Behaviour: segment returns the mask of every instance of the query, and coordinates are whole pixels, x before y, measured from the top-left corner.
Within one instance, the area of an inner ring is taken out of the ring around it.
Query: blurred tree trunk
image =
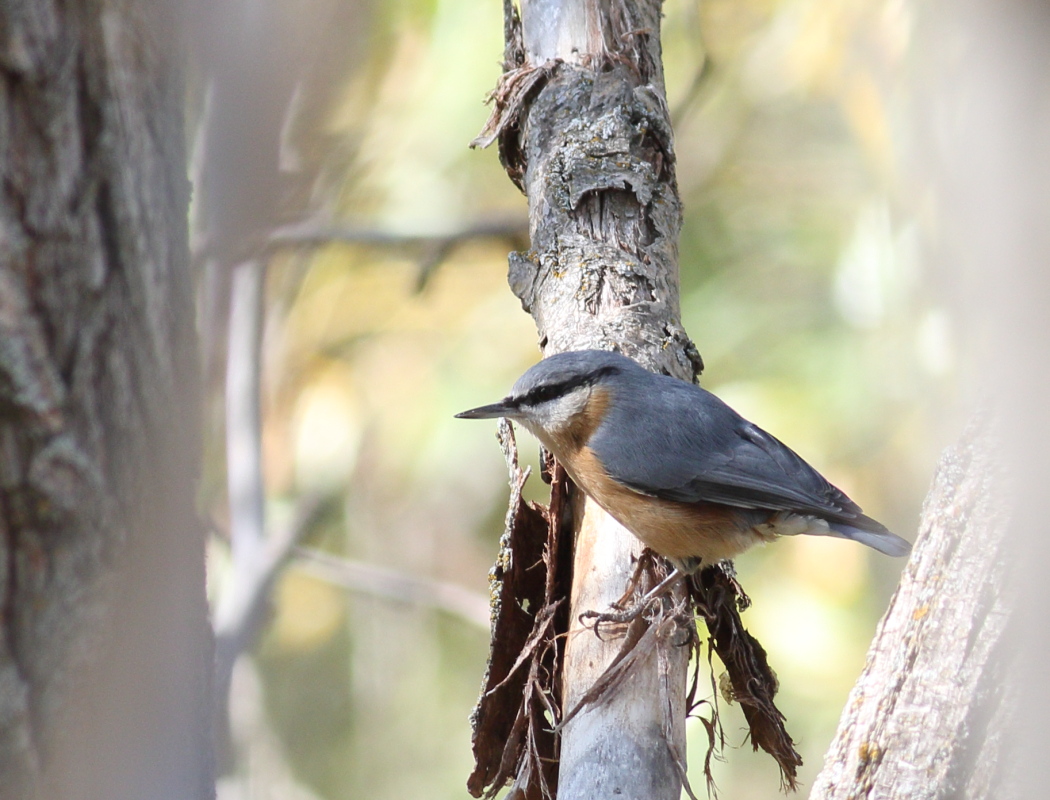
[[[1047,360],[1050,244],[1046,202],[1050,176],[1050,96],[1050,6],[1037,0],[936,0],[916,5],[908,79],[910,140],[900,150],[912,152],[910,187],[937,214],[929,271],[942,277],[941,298],[953,311],[959,338],[960,370],[979,391],[989,410],[944,457],[925,506],[920,539],[892,605],[880,627],[811,797],[828,798],[1003,800],[1046,796],[1050,770],[1046,750],[1050,689],[1045,675],[1050,635],[1045,616],[1050,605],[1050,539],[1045,528],[1050,436],[1046,405],[1050,382]]]
[[[532,252],[510,256],[510,286],[535,319],[543,354],[590,348],[619,350],[654,370],[693,381],[702,363],[680,324],[677,251],[681,214],[675,179],[673,141],[663,84],[659,0],[524,0],[520,28],[509,2],[505,3],[507,29],[506,72],[496,93],[497,110],[480,143],[499,138],[501,159],[510,176],[528,195]],[[557,795],[563,800],[615,796],[627,800],[669,800],[680,796],[684,771],[686,673],[690,648],[676,646],[667,637],[634,664],[626,681],[572,718],[562,729]],[[576,535],[569,633],[562,676],[562,713],[577,706],[621,650],[623,636],[598,636],[577,621],[581,612],[606,610],[622,595],[641,549],[640,543],[593,502],[579,494],[575,505]]]
[[[1005,534],[1009,520],[1002,497],[1003,486],[986,417],[973,422],[961,442],[945,454],[927,500],[917,546],[870,648],[865,668],[850,696],[837,734],[810,795],[812,800],[845,800],[858,797],[896,798],[907,800],[952,796],[973,799],[1000,797],[1006,740],[1017,698],[1010,695],[1003,648],[1011,605],[1005,592]]]
[[[175,0],[10,0],[0,3],[0,167],[2,171],[0,272],[0,599],[0,797],[12,800],[31,798],[205,798],[213,795],[208,708],[211,652],[204,587],[204,533],[194,510],[199,441],[198,374],[186,226],[188,197],[183,140],[180,23]]]

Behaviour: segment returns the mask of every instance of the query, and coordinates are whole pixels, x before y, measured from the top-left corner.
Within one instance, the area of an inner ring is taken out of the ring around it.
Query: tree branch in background
[[[259,261],[246,261],[234,267],[231,284],[226,373],[225,408],[227,483],[229,504],[231,549],[235,575],[252,573],[265,539],[265,489],[263,480],[261,442],[261,342],[264,312],[265,265]]]
[[[306,536],[328,504],[329,498],[314,496],[300,501],[293,520],[287,527],[271,532],[250,559],[233,560],[229,577],[215,606],[213,621],[216,643],[214,693],[214,707],[217,748],[220,760],[228,756],[229,732],[229,694],[233,670],[239,656],[251,648],[266,619],[274,585],[297,544]]]
[[[263,331],[265,268],[261,261],[247,261],[235,267],[231,282],[225,401],[227,446],[226,453],[230,525],[231,569],[213,613],[213,625],[216,641],[214,692],[215,728],[220,763],[228,754],[229,733],[228,706],[232,672],[238,656],[250,648],[265,618],[271,593],[279,571],[321,510],[324,500],[314,497],[300,501],[294,520],[286,529],[267,533],[265,519],[265,498],[261,438],[261,335]]]
[[[457,246],[465,242],[478,239],[510,239],[517,247],[521,243],[527,243],[528,223],[526,219],[517,217],[495,217],[478,220],[459,229],[442,234],[417,234],[385,230],[362,224],[338,224],[314,221],[308,221],[279,228],[272,232],[267,243],[269,250],[284,247],[319,247],[337,243],[413,249],[418,252],[416,292],[422,291],[435,270]]]
[[[710,57],[705,54],[702,62],[696,70],[689,86],[670,113],[671,124],[677,128],[685,119],[702,94],[705,88],[709,85],[714,72]]]
[[[420,606],[440,610],[481,628],[488,629],[490,624],[489,600],[484,596],[455,584],[407,574],[358,561],[341,558],[313,549],[298,547],[294,551],[296,568],[314,577],[355,592],[396,603]]]

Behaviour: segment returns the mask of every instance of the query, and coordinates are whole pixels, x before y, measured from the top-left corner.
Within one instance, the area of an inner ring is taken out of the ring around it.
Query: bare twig
[[[394,602],[434,608],[448,613],[486,630],[490,624],[489,600],[485,596],[454,584],[412,575],[330,555],[317,550],[299,547],[295,549],[296,567],[313,576],[355,592],[364,593]]]
[[[702,62],[695,72],[689,87],[670,112],[672,126],[677,129],[682,123],[687,115],[703,92],[704,88],[709,84],[713,71],[710,58],[705,54]]]
[[[311,497],[301,501],[291,524],[269,534],[251,569],[245,568],[238,572],[235,566],[227,587],[216,606],[213,625],[217,642],[217,673],[222,673],[224,643],[228,642],[234,649],[229,655],[229,670],[237,655],[250,645],[250,641],[263,617],[274,581],[281,568],[291,556],[296,546],[311,528],[326,504],[326,498]]]
[[[231,288],[226,377],[226,451],[232,556],[235,574],[252,572],[264,540],[264,493],[261,458],[260,367],[260,343],[263,315],[263,287],[265,279],[265,265],[259,261],[247,261],[236,266],[233,271]]]
[[[234,562],[232,574],[216,606],[213,622],[215,634],[215,728],[220,758],[224,755],[228,740],[228,710],[229,692],[233,669],[240,654],[248,650],[265,620],[274,584],[295,546],[311,528],[325,505],[325,498],[311,497],[301,502],[291,523],[287,527],[274,531],[268,536],[251,561]]]
[[[320,221],[305,221],[273,230],[266,247],[271,250],[283,247],[319,247],[334,243],[414,249],[419,251],[415,292],[422,291],[438,266],[442,264],[456,247],[467,241],[477,239],[511,239],[516,247],[528,241],[528,224],[527,219],[507,216],[478,220],[459,229],[443,233],[408,233],[381,229],[365,224],[336,224]]]
[[[229,503],[232,574],[215,608],[213,623],[217,642],[216,691],[223,706],[233,664],[242,648],[258,606],[260,595],[268,581],[266,563],[273,555],[265,547],[264,493],[261,460],[260,367],[260,337],[262,328],[265,269],[261,262],[249,261],[237,265],[233,270],[231,286],[225,393],[227,480]]]
[[[229,326],[226,393],[227,474],[230,513],[231,575],[214,610],[213,625],[215,636],[215,718],[219,757],[224,757],[228,740],[228,695],[233,668],[238,656],[248,648],[263,622],[274,580],[296,542],[304,535],[322,504],[319,497],[302,502],[292,524],[267,536],[265,524],[265,493],[262,471],[260,390],[262,325],[265,265],[255,260],[236,266],[232,276]]]
[[[370,225],[349,223],[345,224],[309,221],[281,227],[273,231],[267,243],[272,247],[297,246],[320,246],[335,243],[387,246],[424,246],[439,243],[457,244],[470,239],[485,238],[504,238],[528,235],[528,222],[525,218],[514,216],[478,220],[459,229],[443,233],[413,233],[385,230]]]

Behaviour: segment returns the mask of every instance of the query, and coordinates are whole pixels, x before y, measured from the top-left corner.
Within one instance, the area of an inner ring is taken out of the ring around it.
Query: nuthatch
[[[650,372],[623,355],[607,351],[587,350],[556,354],[538,363],[521,377],[504,400],[457,414],[459,418],[478,419],[504,417],[520,422],[556,457],[576,484],[643,543],[672,561],[684,574],[736,556],[754,544],[784,535],[813,534],[853,539],[892,557],[908,555],[911,545],[862,512],[858,506],[779,440],[741,417],[716,396],[690,383]]]

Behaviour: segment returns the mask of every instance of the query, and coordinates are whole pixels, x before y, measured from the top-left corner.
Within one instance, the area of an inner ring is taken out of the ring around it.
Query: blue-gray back
[[[670,377],[654,375],[628,359],[616,362],[620,374],[599,384],[614,393],[609,414],[588,443],[613,478],[639,492],[682,502],[715,502],[739,507],[802,512],[855,524],[869,521],[852,501],[785,445],[743,418],[714,395],[694,385]]]

